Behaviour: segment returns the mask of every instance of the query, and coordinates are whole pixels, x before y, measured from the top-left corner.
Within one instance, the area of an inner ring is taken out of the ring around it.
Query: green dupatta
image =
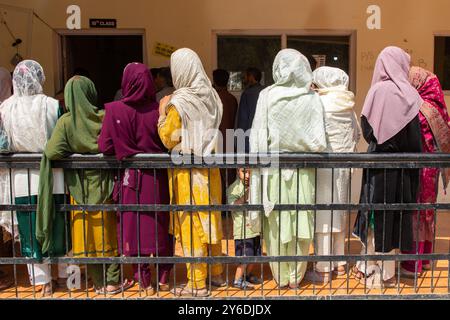
[[[85,77],[75,76],[69,80],[65,88],[65,101],[69,112],[59,119],[43,154],[40,166],[39,192],[36,222],[36,237],[42,246],[42,252],[47,253],[53,242],[51,234],[52,224],[56,211],[53,195],[53,177],[51,161],[62,159],[74,153],[85,154],[95,154],[99,153],[97,141],[101,128],[104,115],[104,111],[99,110],[95,105],[97,101],[97,92],[92,81]],[[99,204],[104,203],[110,198],[113,188],[114,181],[112,172],[106,172],[102,173],[98,170],[84,170],[84,174],[80,170],[70,169],[65,171],[65,181],[71,195],[77,204]]]

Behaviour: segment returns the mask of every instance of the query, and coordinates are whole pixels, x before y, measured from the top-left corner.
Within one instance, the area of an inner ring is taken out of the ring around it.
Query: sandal
[[[414,279],[417,277],[415,276],[420,277],[420,273],[418,273],[412,272],[401,267],[400,269],[400,273],[401,277],[407,278],[410,279]]]
[[[364,278],[366,277],[365,273],[364,273],[358,269],[356,265],[355,264],[352,268],[352,274],[355,278],[355,279],[360,281],[365,279]]]
[[[220,288],[222,287],[226,287],[227,285],[227,283],[221,278],[223,277],[215,277],[217,278],[212,278],[211,281],[211,286]]]
[[[57,285],[55,280],[51,280],[49,283],[42,285],[41,294],[40,293],[41,298],[45,297],[52,296],[54,292],[54,287],[55,289]]]
[[[430,264],[423,264],[422,267],[423,270],[428,271],[432,269],[432,265]]]
[[[178,297],[208,297],[210,294],[206,288],[200,289],[194,289],[187,286],[183,286],[185,287],[180,287],[172,289],[171,293]]]
[[[255,285],[259,285],[263,283],[262,279],[261,279],[256,276],[252,274],[248,275],[247,274],[246,281],[247,281],[252,284]]]
[[[233,283],[233,287],[236,288],[243,290],[254,290],[254,286],[249,282],[240,278],[242,279],[236,280]]]
[[[310,271],[306,273],[305,278],[306,280],[319,285],[324,285],[329,283],[330,281],[330,273],[328,272],[323,273],[321,272],[314,271]]]
[[[165,284],[159,283],[159,291],[166,292],[170,291],[170,286],[169,284]]]
[[[155,294],[155,290],[152,285],[147,286],[149,287],[143,289],[144,292],[145,290],[146,295],[149,296],[153,296]]]
[[[134,280],[130,280],[126,279],[121,286],[120,284],[119,287],[113,290],[106,290],[108,289],[104,287],[98,288],[95,289],[96,294],[101,295],[115,295],[125,291],[129,289],[134,286],[135,283]]]
[[[342,276],[347,274],[347,270],[346,266],[341,266],[337,268],[338,269],[333,272],[338,276]],[[343,267],[342,268],[342,269],[339,268]]]

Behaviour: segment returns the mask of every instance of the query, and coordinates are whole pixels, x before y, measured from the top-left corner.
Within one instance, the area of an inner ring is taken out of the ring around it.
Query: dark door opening
[[[129,62],[143,62],[143,35],[104,35],[100,36],[94,35],[85,36],[81,35],[69,35],[64,37],[63,46],[64,46],[65,68],[64,74],[65,82],[73,76],[74,72],[78,69],[87,72],[91,80],[95,83],[98,93],[99,99],[98,103],[101,108],[106,103],[113,101],[115,94],[121,87],[121,81],[124,68]]]

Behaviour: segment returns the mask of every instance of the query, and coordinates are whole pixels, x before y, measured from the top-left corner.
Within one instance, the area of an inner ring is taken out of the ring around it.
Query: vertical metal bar
[[[383,187],[383,201],[384,205],[386,205],[387,197],[387,171],[386,167],[383,171],[383,178],[384,182]],[[385,245],[386,225],[386,211],[384,208],[383,213],[383,225],[382,240],[383,238],[382,245],[382,251],[384,254],[385,250]],[[381,273],[382,278],[383,276],[385,263],[384,265],[384,260],[382,260]],[[379,289],[382,291],[383,289],[384,288]],[[383,282],[383,277],[381,281]]]
[[[70,211],[63,211],[64,213],[64,220],[65,236],[65,240],[66,256],[68,256],[70,251],[69,248],[69,242],[68,221],[68,215],[72,215]],[[67,196],[68,192],[67,191],[67,187],[65,183],[66,179],[66,172],[67,171],[63,170],[64,191],[63,199],[64,205],[67,205],[69,200]],[[72,293],[66,282],[66,287],[68,292],[69,298],[72,298]],[[66,273],[67,275],[67,271],[66,269]],[[65,265],[68,266],[68,264]],[[61,211],[60,214],[62,213]]]
[[[368,252],[368,248],[370,229],[370,221],[373,209],[370,209],[366,211],[367,216],[365,230],[366,228],[365,255],[367,256]],[[369,204],[369,195],[371,191],[370,180],[370,170],[368,167],[366,173],[367,173],[366,186],[363,187],[366,188],[365,196],[366,194],[366,204]],[[364,274],[364,292],[366,296],[368,294],[367,287],[367,272],[368,260],[363,261],[365,265]],[[375,237],[375,233],[373,230],[373,237]],[[374,239],[370,239],[371,242]],[[370,203],[372,202],[371,200]]]
[[[83,240],[85,257],[89,259],[89,253],[87,249],[87,241],[86,236],[87,238],[86,223],[86,212],[84,206],[87,202],[86,197],[86,191],[84,187],[85,179],[85,173],[84,169],[81,169],[80,175],[81,185],[82,191],[83,203],[77,205],[83,205],[82,211],[83,225]],[[85,283],[86,285],[86,294],[87,298],[89,298],[88,273],[89,273],[88,268],[88,264],[85,265],[86,275]],[[95,288],[95,283],[94,286]]]
[[[300,178],[299,169],[297,166],[296,171],[297,176],[296,187],[296,206],[297,204],[296,213],[296,218],[295,235],[296,239],[295,240],[296,243],[295,248],[295,256],[298,256],[298,244],[299,240],[298,239],[299,217],[299,213],[298,206],[300,203],[299,195],[300,191]],[[298,260],[296,260],[295,263],[295,278],[297,282],[298,276]],[[295,294],[297,297],[298,293],[299,285],[295,285]]]
[[[350,254],[351,232],[351,221],[352,213],[350,209],[347,210],[348,228],[347,250],[347,254]],[[349,168],[347,173],[349,178],[347,202],[348,205],[352,203],[352,173],[353,173],[351,168]],[[349,286],[350,278],[349,280],[350,270],[350,262],[347,258],[346,263],[347,263],[346,270],[347,268],[346,277],[346,293],[349,294]]]
[[[404,170],[402,167],[401,172],[401,198],[400,203],[403,204],[404,202]],[[400,222],[399,241],[399,247],[402,248],[402,233],[403,227],[402,229],[403,217],[403,210],[400,210]],[[398,273],[397,282],[397,294],[400,294],[400,272]],[[397,261],[397,270],[400,270],[400,261]]]
[[[260,243],[262,249],[265,229],[264,224],[265,226],[265,218],[266,220],[265,214],[263,209],[261,212],[260,210],[260,216],[261,232]],[[262,281],[261,292],[262,297],[264,297],[264,266],[262,262],[261,264],[261,277]],[[262,179],[261,179],[260,180],[260,199],[263,199],[263,186]],[[261,203],[258,205],[262,205],[262,200]],[[261,177],[261,175],[260,174],[260,179]],[[266,250],[267,252],[267,247]]]
[[[245,239],[244,242],[244,255],[246,258],[246,241],[247,237],[246,230],[246,218],[248,213],[248,209],[244,209],[243,213],[243,238]],[[244,168],[244,199],[247,199],[247,189],[245,185],[246,168]],[[247,281],[247,271],[248,265],[246,264],[244,264],[244,281]],[[246,296],[246,292],[247,290],[245,284],[244,286],[244,296]],[[247,200],[243,203],[247,204]]]
[[[104,211],[102,208],[101,212],[101,216],[102,236],[102,257],[105,257],[105,237],[104,230],[105,232],[104,215]],[[104,296],[106,299],[106,289],[107,285],[106,272],[106,266],[104,262],[102,265],[102,271],[103,285],[105,289],[104,292]],[[103,179],[103,171],[104,170],[100,169],[100,182],[101,180],[100,187],[100,191],[102,195],[103,193],[103,183],[102,185]]]
[[[193,236],[194,238],[193,231],[193,211],[191,206],[189,213],[190,215],[190,245],[191,257],[194,257],[194,241]],[[196,288],[196,280],[194,277],[194,264],[192,263],[191,262],[190,267],[192,290],[192,295],[194,298],[194,290],[199,288]],[[190,167],[189,170],[189,175],[190,179],[189,184],[190,190],[189,195],[190,193],[190,206],[194,205],[193,204],[193,192],[192,167]]]
[[[172,223],[172,229],[173,233],[172,238],[173,243],[172,244],[172,249],[173,255],[175,255],[176,249],[176,226],[175,222],[176,220],[180,222],[179,217],[179,211],[175,211],[171,210],[173,216]],[[169,200],[171,206],[175,203],[177,202],[175,184],[174,182],[175,178],[175,168],[167,168],[167,173],[172,175],[170,180],[172,185],[172,199]],[[176,282],[177,274],[177,265],[176,263],[172,266],[174,267],[173,278],[174,285],[173,287],[175,292],[176,292],[177,286]],[[180,223],[179,224],[179,231],[181,234],[181,227]],[[184,248],[182,247],[182,252],[184,257]],[[183,245],[181,242],[181,246]],[[170,211],[169,214],[171,214]]]
[[[15,231],[15,219],[14,210],[11,210],[10,215],[11,213],[12,228],[11,226],[12,238],[12,250],[13,258],[16,258],[15,251],[15,236],[16,238]],[[15,199],[13,197],[13,191],[12,174],[12,170],[13,169],[9,168],[9,182],[10,198],[10,202],[11,204],[15,203]],[[15,290],[16,299],[17,297],[18,299],[18,291],[17,270],[17,266],[15,262],[14,261],[13,268]]]
[[[208,256],[212,258],[212,225],[211,220],[212,216],[211,209],[209,209],[208,212],[208,217],[209,217],[208,221],[209,235]],[[211,203],[211,168],[208,168],[208,204],[210,207]],[[211,293],[212,291],[212,265],[210,262],[208,265],[208,269],[209,273],[208,280],[209,281],[208,286]],[[202,161],[203,163],[203,158]]]
[[[226,231],[226,256],[229,257],[229,240],[230,236],[229,232],[230,212],[228,209],[225,213],[226,217],[226,221],[225,225]],[[225,266],[226,270],[226,281],[227,285],[225,291],[226,289],[226,295],[228,298],[229,294],[229,265],[228,262]],[[225,171],[225,181],[226,191],[228,188],[228,168],[226,168]],[[228,203],[227,198],[225,202],[226,203]],[[234,277],[232,281],[234,282]],[[234,240],[234,236],[233,234],[233,238]],[[227,192],[224,193],[227,194]],[[231,215],[233,214],[232,212]]]
[[[335,213],[333,209],[331,209],[331,217],[330,238],[330,249],[329,251],[330,255],[334,255],[333,244],[333,235],[334,237],[333,231],[334,213]],[[334,204],[334,180],[335,176],[334,172],[334,168],[331,168],[332,172],[331,189],[331,204]],[[329,273],[330,279],[330,287],[329,285],[330,292],[330,296],[332,292],[333,270],[334,270],[334,264],[331,260],[330,263],[330,269]]]
[[[139,259],[141,257],[140,244],[140,237],[141,239],[140,230],[140,210],[134,213],[136,213],[136,225],[137,231],[136,235],[137,239],[137,251]],[[139,206],[139,192],[140,194],[139,185],[139,174],[138,169],[128,169],[130,174],[133,172],[136,185],[135,196],[137,206],[138,204]],[[143,296],[142,295],[142,278],[141,273],[142,269],[141,263],[137,263],[138,271],[139,293],[139,297]],[[148,288],[144,288],[145,290]]]
[[[281,222],[282,224],[281,210],[278,210],[279,223],[278,224],[278,257],[282,256],[281,255]],[[281,185],[282,173],[281,166],[278,170],[278,181],[279,183],[278,188],[279,194],[278,201],[278,205],[281,205],[282,200],[281,199],[281,189],[282,191]],[[278,261],[278,295],[281,296],[281,263],[282,262]]]
[[[415,238],[415,252],[416,254],[420,254],[419,250],[420,236],[421,213],[421,210],[416,210],[416,223],[417,221],[416,235],[413,239]],[[417,293],[418,291],[418,286],[417,288],[418,282],[418,273],[419,259],[416,259],[414,265],[415,265],[414,270],[415,275],[414,276],[414,292]],[[420,186],[422,185],[422,170],[425,170],[420,168],[419,172],[419,176]],[[419,192],[419,202],[422,202],[420,196],[420,189]],[[425,213],[426,215],[426,211],[425,209]]]
[[[36,259],[34,258],[35,252],[34,243],[32,221],[32,211],[27,211],[28,215],[30,237],[29,235],[30,240],[31,254],[31,259]],[[31,187],[30,174],[30,170],[28,167],[27,172],[28,201],[28,205],[31,205]],[[35,273],[35,265],[33,261],[31,264],[32,269],[33,289],[33,298],[36,299],[36,292],[35,288],[36,284]]]
[[[315,204],[314,211],[314,222],[313,227],[314,231],[313,234],[313,255],[316,256],[317,254],[316,250],[317,246],[317,239],[316,234],[317,228],[316,224],[317,218],[317,189],[318,173],[318,169],[316,166],[314,169],[314,206]],[[313,282],[313,295],[317,295],[316,290],[316,284],[314,280]],[[313,272],[315,272],[317,263],[313,263]]]
[[[124,235],[123,228],[123,215],[122,208],[118,210],[120,225],[119,223],[120,233],[120,245],[121,247],[120,254],[123,258],[124,254],[124,244],[123,233]],[[119,204],[122,205],[123,203],[123,186],[122,175],[122,171],[119,167],[118,170],[118,180],[120,188],[119,189],[119,196],[118,194],[119,200]],[[120,263],[120,272],[121,284],[120,282],[121,290],[121,296],[123,300],[124,298],[124,293],[123,286],[124,280],[123,263]]]
[[[155,211],[154,210],[155,220],[155,255],[158,260],[159,257],[159,243],[158,224],[158,220],[159,212]],[[156,210],[156,205],[157,205],[156,201],[157,195],[159,199],[160,197],[160,191],[157,187],[156,180],[158,177],[159,170],[158,173],[156,169],[157,168],[153,168],[153,172],[154,192],[154,207]],[[159,299],[160,296],[160,285],[159,270],[160,272],[159,262],[156,262],[155,269],[156,275],[156,294]],[[169,214],[167,213],[162,213],[165,214]]]

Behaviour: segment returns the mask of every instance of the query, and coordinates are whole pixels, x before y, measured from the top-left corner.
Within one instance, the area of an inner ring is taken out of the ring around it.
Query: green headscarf
[[[97,92],[92,81],[85,77],[75,76],[68,81],[65,88],[65,101],[69,112],[59,119],[44,152],[41,162],[40,171],[39,192],[36,223],[36,237],[42,246],[42,252],[46,253],[52,245],[51,233],[55,210],[55,206],[53,198],[53,178],[51,160],[60,160],[74,153],[83,154],[95,154],[99,153],[97,141],[101,128],[104,115],[104,111],[98,109],[95,105],[97,101]],[[114,181],[112,172],[101,172],[97,170],[85,170],[82,175],[81,170],[69,169],[65,171],[65,181],[71,195],[77,204],[100,204],[108,201],[112,193]]]

